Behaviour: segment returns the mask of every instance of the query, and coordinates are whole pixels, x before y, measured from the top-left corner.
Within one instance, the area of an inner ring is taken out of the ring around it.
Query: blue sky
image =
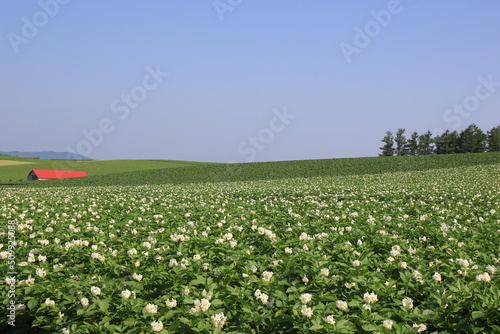
[[[39,1],[1,1],[0,6],[0,123],[0,151],[72,150],[95,159],[167,159],[224,162],[236,162],[377,156],[384,131],[405,128],[407,133],[461,129],[474,122],[485,131],[500,124],[500,2],[492,0],[476,1],[301,1],[279,0],[153,1],[43,0]]]

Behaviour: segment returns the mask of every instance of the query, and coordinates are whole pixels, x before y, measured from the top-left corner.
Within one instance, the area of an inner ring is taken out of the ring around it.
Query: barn
[[[60,179],[64,178],[83,177],[88,176],[86,172],[82,171],[72,171],[50,170],[31,170],[27,177],[27,180],[39,180]]]

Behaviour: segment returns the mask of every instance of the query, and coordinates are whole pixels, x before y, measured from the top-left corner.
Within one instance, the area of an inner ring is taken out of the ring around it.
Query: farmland
[[[84,178],[77,178],[38,183],[33,184],[28,182],[30,186],[54,187],[65,186],[84,186],[93,185],[97,186],[161,184],[179,184],[239,181],[239,182],[265,180],[299,178],[347,176],[352,175],[364,175],[416,171],[500,163],[500,153],[494,153],[417,156],[378,157],[333,159],[248,163],[230,164],[204,164],[181,166],[177,168],[166,168],[134,171],[121,173],[109,171],[105,174]],[[141,161],[129,161],[136,166],[140,166]],[[122,165],[127,166],[127,162]]]
[[[183,161],[163,160],[56,160],[20,157],[14,156],[0,155],[0,184],[27,183],[26,178],[31,169],[36,169],[86,171],[90,176],[139,171],[144,171],[152,169],[159,169],[206,165],[207,163]]]
[[[75,180],[48,181],[34,187],[3,187],[0,203],[3,225],[0,254],[2,273],[17,272],[13,280],[7,274],[0,298],[6,306],[14,299],[16,330],[29,333],[215,333],[351,333],[355,332],[388,333],[471,333],[500,331],[499,237],[500,225],[500,166],[498,153],[447,157],[420,157],[344,159],[336,162],[321,161],[205,166],[132,173],[125,179],[113,175],[89,177],[86,185]],[[8,231],[13,231],[16,245],[10,260],[8,249]],[[13,334],[13,328],[4,321],[0,331]],[[4,320],[13,312],[4,308],[1,315]]]

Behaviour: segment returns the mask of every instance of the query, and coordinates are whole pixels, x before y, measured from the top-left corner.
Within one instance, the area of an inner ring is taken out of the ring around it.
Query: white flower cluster
[[[211,316],[211,320],[213,327],[218,328],[222,328],[227,320],[227,318],[224,314],[223,312],[216,314]]]
[[[64,245],[64,249],[67,251],[73,247],[87,247],[89,246],[89,242],[87,240],[83,240],[77,239],[78,240],[73,240],[70,242],[66,242]]]
[[[170,239],[175,242],[180,241],[182,242],[190,240],[190,237],[183,234],[172,234],[171,236],[170,234]]]
[[[412,309],[413,307],[413,300],[410,298],[404,298],[402,301],[402,306],[405,308]]]
[[[301,303],[304,304],[308,304],[312,299],[312,295],[308,293],[307,293],[300,295],[301,301]]]
[[[93,286],[92,286],[90,290],[92,294],[96,296],[101,294],[101,289],[99,287]]]
[[[153,314],[156,314],[158,311],[158,306],[154,304],[148,303],[145,307],[146,312]]]
[[[456,262],[463,268],[468,268],[470,266],[470,262],[467,260],[458,258],[457,260],[456,258]]]
[[[489,282],[491,281],[491,279],[490,275],[486,272],[483,272],[485,273],[476,276],[476,281],[480,281]]]
[[[325,320],[327,323],[331,325],[335,325],[336,323],[335,319],[333,315],[328,315]]]
[[[374,293],[368,293],[368,292],[364,294],[363,299],[367,304],[373,304],[377,302],[378,300],[378,296]]]
[[[190,309],[190,314],[194,314],[200,312],[205,312],[210,308],[211,304],[209,300],[204,298],[200,300],[194,300],[194,307]]]
[[[398,245],[394,245],[391,250],[390,253],[391,256],[396,257],[401,254],[401,247]]]
[[[414,328],[418,328],[417,332],[422,332],[426,330],[427,328],[425,324],[414,324],[413,326]]]
[[[100,262],[104,262],[105,261],[105,257],[102,255],[98,253],[94,252],[91,255],[91,257],[100,261]]]
[[[43,268],[37,268],[36,271],[36,275],[43,278],[44,277],[45,277],[47,273],[46,272]]]
[[[262,274],[263,277],[262,278],[263,281],[268,282],[272,279],[273,275],[273,272],[268,271],[264,271]]]
[[[267,294],[263,293],[262,293],[260,289],[257,289],[254,294],[254,295],[258,301],[259,299],[263,304],[268,305],[269,305],[269,296]]]
[[[170,308],[173,308],[177,306],[177,302],[176,299],[167,299],[165,302],[166,306]]]
[[[302,305],[301,311],[302,315],[308,318],[311,318],[313,314],[313,312],[312,308],[309,307],[305,305]]]
[[[153,332],[161,332],[163,329],[163,323],[160,321],[154,321],[150,324]]]
[[[341,310],[345,310],[348,309],[348,306],[346,301],[338,300],[336,303],[336,307]]]
[[[253,224],[252,229],[256,230],[255,229],[254,227],[256,227],[257,231],[260,235],[265,235],[272,241],[276,241],[276,234],[271,231],[271,230],[261,227],[257,227],[254,225]]]
[[[382,326],[387,329],[390,330],[391,330],[394,323],[392,320],[385,320],[382,322]]]

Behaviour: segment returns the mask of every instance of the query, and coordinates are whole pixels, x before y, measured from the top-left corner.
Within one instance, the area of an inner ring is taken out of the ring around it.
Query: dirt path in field
[[[15,160],[0,160],[0,167],[3,166],[7,166],[23,164],[33,164],[33,162],[13,161]]]

